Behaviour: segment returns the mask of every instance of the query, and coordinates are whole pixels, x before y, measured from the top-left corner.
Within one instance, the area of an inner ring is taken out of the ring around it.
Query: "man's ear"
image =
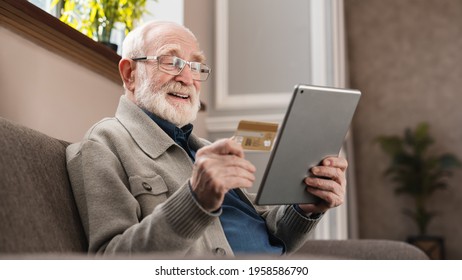
[[[135,64],[132,60],[125,58],[120,60],[119,65],[119,72],[126,89],[130,91],[130,92],[134,92],[135,88],[135,71],[134,66],[135,68]]]

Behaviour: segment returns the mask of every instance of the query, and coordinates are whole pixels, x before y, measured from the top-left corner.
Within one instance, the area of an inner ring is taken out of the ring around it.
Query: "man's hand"
[[[212,211],[219,209],[223,202],[225,194],[231,189],[239,187],[243,187],[250,188],[255,180],[254,172],[257,170],[250,162],[244,159],[244,153],[242,147],[234,141],[230,139],[223,139],[203,148],[199,149],[196,154],[196,158],[191,179],[192,190],[195,194],[198,201],[205,210]]]
[[[307,191],[322,199],[319,203],[313,204],[304,204],[298,206],[306,213],[322,213],[329,209],[341,205],[344,201],[346,189],[346,179],[345,172],[348,166],[347,162],[344,158],[334,157],[328,157],[322,161],[322,164],[311,169],[312,174],[317,177],[307,177],[304,182],[307,184]]]

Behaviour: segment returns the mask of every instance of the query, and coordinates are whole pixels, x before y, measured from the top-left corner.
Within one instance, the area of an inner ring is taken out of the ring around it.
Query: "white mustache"
[[[196,89],[193,85],[189,86],[186,86],[181,83],[172,81],[162,85],[162,86],[159,90],[159,92],[161,92],[165,94],[172,92],[183,94],[190,96],[195,96],[196,94]]]

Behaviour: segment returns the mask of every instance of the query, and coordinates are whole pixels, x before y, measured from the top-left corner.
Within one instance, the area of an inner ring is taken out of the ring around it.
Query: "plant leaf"
[[[383,151],[387,154],[391,156],[393,156],[403,151],[403,142],[399,137],[395,136],[380,136],[375,139],[375,141],[379,143]]]
[[[454,155],[447,153],[442,155],[439,158],[439,163],[442,169],[450,169],[455,168],[462,167],[462,162]]]

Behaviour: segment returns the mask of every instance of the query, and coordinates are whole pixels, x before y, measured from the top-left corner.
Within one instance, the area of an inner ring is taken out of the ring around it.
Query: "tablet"
[[[269,160],[260,183],[256,199],[256,205],[269,205],[315,203],[320,199],[306,191],[306,184],[302,181],[308,176],[310,168],[320,164],[323,159],[332,155],[338,156],[351,122],[353,116],[361,95],[358,90],[323,87],[307,85],[296,85],[292,98],[270,155]]]

